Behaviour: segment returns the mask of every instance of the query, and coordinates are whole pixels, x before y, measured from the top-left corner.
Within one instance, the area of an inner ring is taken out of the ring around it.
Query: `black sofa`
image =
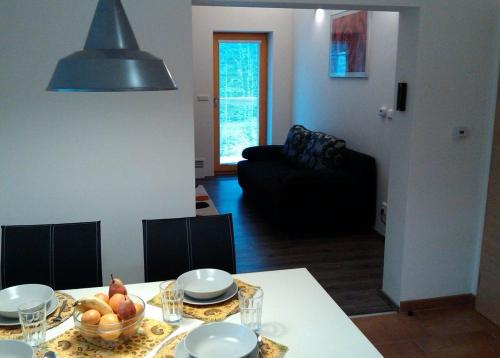
[[[312,132],[301,126],[295,126],[290,129],[285,145],[269,145],[246,148],[242,154],[245,159],[237,164],[238,180],[246,198],[255,205],[281,229],[286,231],[315,232],[327,232],[361,230],[369,229],[374,225],[376,210],[376,164],[374,158],[346,148],[344,141],[320,132]]]

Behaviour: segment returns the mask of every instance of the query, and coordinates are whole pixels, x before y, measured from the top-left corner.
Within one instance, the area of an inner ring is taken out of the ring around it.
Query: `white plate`
[[[174,354],[174,358],[191,358],[186,348],[185,349],[184,340],[186,339],[182,339],[177,345]]]
[[[0,358],[33,358],[33,351],[32,347],[24,342],[17,340],[0,340]]]
[[[19,319],[17,318],[8,318],[0,316],[0,326],[13,326],[20,325]],[[58,300],[55,294],[49,304],[49,306],[47,309],[47,317],[51,314],[57,309],[58,305]]]
[[[210,299],[221,295],[231,286],[234,281],[231,275],[224,271],[216,269],[196,269],[182,274],[177,280],[182,286],[184,290],[184,293],[192,298],[199,299]]]
[[[183,302],[188,304],[202,306],[215,304],[223,302],[231,298],[237,294],[238,290],[238,286],[233,281],[233,284],[221,295],[217,297],[211,299],[201,300],[190,297],[185,295],[184,298]]]
[[[257,338],[253,331],[242,325],[226,322],[216,322],[218,323],[206,324],[198,327],[191,331],[186,337],[184,341],[185,348],[190,356],[202,358],[217,358],[221,357],[230,358],[257,357],[258,353]]]
[[[23,302],[39,300],[45,302],[48,304],[54,295],[54,292],[52,288],[44,285],[36,284],[24,284],[7,288],[0,291],[0,316],[8,318],[18,318],[18,308]]]

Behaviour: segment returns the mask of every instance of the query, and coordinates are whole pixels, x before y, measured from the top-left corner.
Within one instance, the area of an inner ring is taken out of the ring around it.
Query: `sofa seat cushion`
[[[308,170],[291,167],[285,160],[278,160],[274,161],[240,161],[238,164],[238,177],[245,182],[250,182],[256,191],[270,193],[277,190],[283,183],[288,181],[291,178],[303,178],[305,172],[311,172]]]
[[[283,153],[287,161],[291,164],[297,166],[299,158],[300,155],[306,147],[309,140],[313,132],[300,125],[295,125],[290,128],[283,149]]]
[[[345,141],[324,133],[318,132],[312,132],[306,146],[302,152],[298,157],[298,165],[304,168],[317,170],[328,169],[335,169],[341,167],[343,162],[343,154],[345,150]]]

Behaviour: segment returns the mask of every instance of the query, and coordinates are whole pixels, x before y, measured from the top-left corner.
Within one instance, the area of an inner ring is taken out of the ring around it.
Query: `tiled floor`
[[[360,329],[385,357],[500,357],[500,329],[482,316],[469,306],[462,306],[447,309],[416,311],[413,316],[409,316],[405,313],[399,313],[365,317],[353,318],[354,322]]]

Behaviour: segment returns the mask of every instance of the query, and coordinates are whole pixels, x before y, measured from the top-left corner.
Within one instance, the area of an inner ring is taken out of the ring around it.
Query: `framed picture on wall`
[[[330,52],[329,73],[330,77],[343,77],[368,78],[367,64],[368,28],[368,11],[345,11],[331,16],[330,28],[331,32],[330,41]]]

